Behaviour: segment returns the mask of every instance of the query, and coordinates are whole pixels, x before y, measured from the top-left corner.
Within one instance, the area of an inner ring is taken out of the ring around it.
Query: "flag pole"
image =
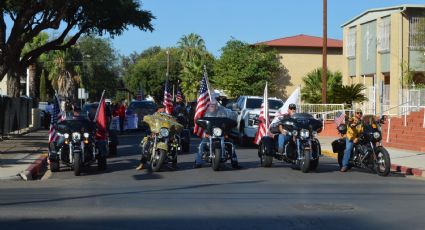
[[[266,123],[265,121],[266,131],[266,136],[268,136],[269,125],[269,121],[268,106],[268,83],[266,80],[265,93],[264,103],[265,107],[264,105],[265,113],[264,112],[265,116],[265,119]]]
[[[97,120],[98,114],[101,104],[102,101],[104,96],[105,90],[103,90],[100,101],[99,100],[98,108],[97,108],[94,120],[95,122]]]
[[[211,103],[212,101],[212,96],[210,88],[209,79],[208,81],[208,76],[207,72],[206,65],[203,66],[204,75],[206,79],[206,82],[209,94],[210,100]]]

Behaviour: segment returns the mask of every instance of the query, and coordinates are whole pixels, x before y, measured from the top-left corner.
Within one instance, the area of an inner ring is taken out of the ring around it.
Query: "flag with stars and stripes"
[[[57,95],[55,95],[53,101],[53,107],[52,111],[50,127],[49,132],[49,143],[56,141],[57,141],[58,137],[57,129],[57,125],[60,120],[62,120],[62,117],[60,111],[59,99],[58,99]]]
[[[206,71],[204,71],[203,77],[201,81],[200,88],[197,101],[194,118],[195,123],[194,130],[194,134],[195,134],[200,137],[203,137],[204,133],[204,132],[203,128],[198,126],[196,123],[196,121],[204,116],[210,102],[210,94],[208,85],[208,81]]]
[[[163,104],[165,108],[165,112],[168,114],[172,114],[173,110],[173,100],[171,92],[169,85],[169,82],[167,78],[165,85],[164,93],[164,97]]]

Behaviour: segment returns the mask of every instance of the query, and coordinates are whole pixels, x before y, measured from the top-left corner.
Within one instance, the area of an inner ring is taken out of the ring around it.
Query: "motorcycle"
[[[180,134],[182,147],[182,152],[187,153],[189,152],[190,148],[190,139],[191,141],[190,135],[190,131],[188,117],[184,114],[180,112],[176,115],[176,119],[178,123],[179,123],[183,126],[182,130]]]
[[[375,172],[380,176],[387,176],[390,172],[391,162],[389,154],[381,142],[382,138],[381,124],[384,124],[385,120],[384,116],[378,121],[372,116],[364,116],[363,121],[364,128],[363,129],[363,133],[359,136],[358,141],[354,146],[349,161],[350,165],[359,168],[370,169]],[[345,138],[339,138],[332,142],[333,152],[338,154],[338,163],[342,168],[342,161],[346,144]],[[347,130],[346,125],[341,125],[337,128],[340,135],[345,135]]]
[[[59,138],[59,141],[52,143],[49,147],[49,158],[51,170],[52,172],[56,172],[60,171],[60,164],[61,162],[66,165],[71,167],[74,171],[74,175],[79,176],[84,166],[88,166],[97,160],[98,169],[102,171],[106,169],[107,164],[106,160],[107,154],[106,143],[94,140],[95,129],[96,125],[93,123],[85,119],[74,119],[72,120],[64,120],[58,123],[57,130]]]
[[[263,167],[271,167],[274,158],[295,165],[305,173],[316,170],[319,164],[319,158],[321,155],[321,148],[319,140],[317,138],[318,133],[320,133],[323,127],[322,122],[314,118],[311,114],[303,113],[297,113],[292,116],[293,117],[281,119],[278,124],[282,125],[291,139],[285,143],[283,153],[279,153],[277,150],[278,137],[279,131],[277,125],[270,129],[274,137],[268,136],[264,136],[261,140],[258,150],[258,155],[260,159],[260,162]]]
[[[150,170],[156,172],[160,171],[161,167],[165,164],[171,163],[173,168],[176,168],[177,164],[177,158],[180,153],[181,155],[181,139],[179,135],[183,127],[183,126],[176,121],[172,116],[162,113],[155,113],[152,115],[148,115],[144,116],[143,120],[149,125],[151,134],[145,137],[144,137],[140,144],[142,150],[142,154],[146,156],[149,166]]]
[[[234,145],[228,141],[228,135],[233,128],[237,126],[236,120],[225,117],[204,117],[197,120],[196,124],[204,129],[204,131],[208,140],[206,143],[202,142],[199,147],[202,151],[202,159],[207,162],[210,163],[213,170],[216,171],[220,170],[222,164],[228,161],[234,155],[235,149]],[[232,162],[232,167],[236,168],[238,167],[237,163]]]

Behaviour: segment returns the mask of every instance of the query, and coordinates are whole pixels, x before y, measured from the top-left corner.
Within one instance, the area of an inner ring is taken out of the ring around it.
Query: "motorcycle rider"
[[[342,162],[342,168],[339,170],[342,172],[347,172],[350,167],[349,166],[349,162],[352,150],[353,150],[354,144],[358,143],[358,138],[363,131],[362,110],[358,108],[358,109],[355,110],[355,114],[354,117],[349,118],[348,121],[347,126],[346,141],[346,145]]]
[[[292,103],[288,106],[288,108],[287,113],[282,114],[278,114],[271,124],[271,129],[278,129],[279,133],[277,139],[278,137],[278,151],[279,153],[283,153],[285,144],[287,142],[290,140],[290,137],[287,132],[283,127],[278,121],[282,119],[290,118],[296,111],[296,105]]]
[[[145,141],[142,147],[142,152],[140,160],[140,164],[136,168],[136,170],[140,170],[144,169],[144,165],[146,164],[147,160],[146,151],[144,150],[148,150],[150,147],[150,145],[151,141]],[[165,107],[162,105],[164,104],[158,104],[156,113],[165,113]],[[148,137],[149,139],[150,134],[150,130],[148,129],[146,134]]]
[[[212,101],[209,105],[204,117],[224,117],[233,118],[229,111],[223,107],[219,106],[218,105],[216,101]],[[195,156],[195,163],[194,168],[201,168],[203,163],[202,156],[203,149],[204,149],[206,144],[208,143],[208,139],[203,137],[199,146],[198,151]],[[232,168],[239,169],[241,168],[238,163],[237,155],[236,154],[234,150],[231,157],[231,160]]]

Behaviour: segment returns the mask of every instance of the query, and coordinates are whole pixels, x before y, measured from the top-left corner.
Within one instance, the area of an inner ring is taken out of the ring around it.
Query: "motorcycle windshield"
[[[205,122],[201,122],[197,123],[202,125],[201,126],[208,132],[206,133],[212,133],[212,129],[215,128],[220,128],[225,132],[229,132],[232,128],[236,127],[237,123],[235,120],[225,117],[205,117],[198,120],[203,121],[207,121]]]
[[[323,125],[321,121],[314,118],[311,114],[305,113],[296,113],[290,118],[285,118],[280,121],[280,123],[287,127],[289,123],[290,124],[296,129],[306,129],[314,131],[321,129]],[[288,129],[290,129],[289,126]]]
[[[65,120],[58,123],[58,132],[63,133],[67,133],[78,132],[82,133],[87,132],[91,132],[94,128],[95,124],[89,121],[90,120],[83,119],[79,119],[77,120]]]

